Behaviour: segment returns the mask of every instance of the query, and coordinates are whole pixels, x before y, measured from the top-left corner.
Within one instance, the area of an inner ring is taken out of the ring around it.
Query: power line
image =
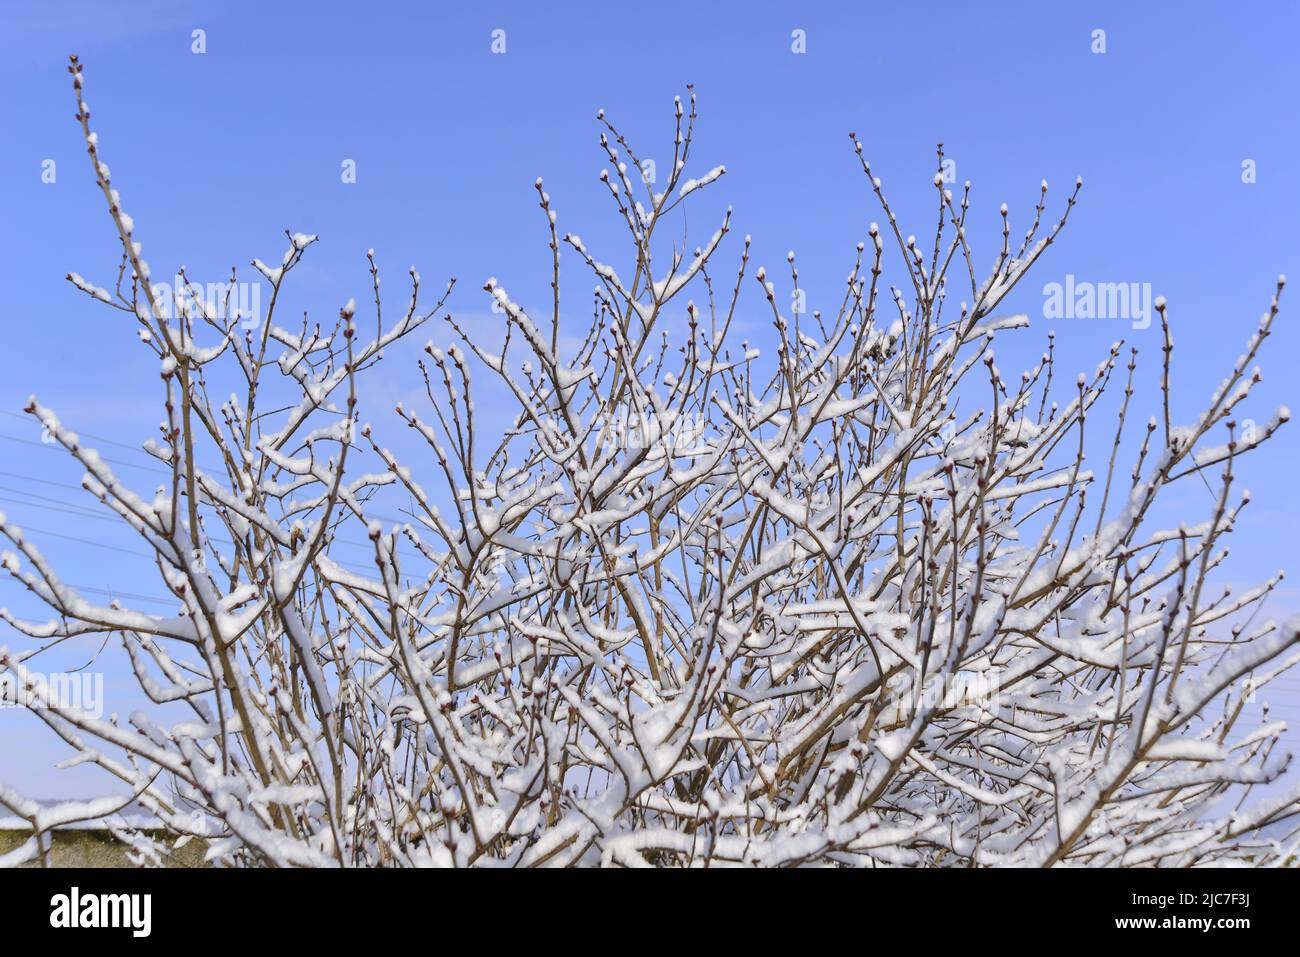
[[[117,590],[110,590],[67,582],[60,582],[64,586],[80,591],[103,595],[112,598],[124,598],[136,601],[142,601],[167,605],[180,605],[179,599],[165,599]],[[30,591],[30,587],[26,583],[14,578],[0,578],[0,583],[20,585]]]
[[[53,505],[17,500],[0,496],[0,502],[8,502],[21,506],[36,508],[72,515],[81,518],[88,518],[120,525],[114,516],[99,514],[69,503]],[[155,556],[82,537],[37,528],[22,522],[23,530],[77,542],[91,546],[109,549],[150,559]],[[354,570],[366,572],[375,570],[372,565],[336,559],[337,564]],[[342,539],[334,539],[334,544],[369,550],[374,546]],[[235,545],[234,540],[205,535],[206,540],[214,544]],[[61,500],[33,496],[56,502]],[[33,493],[18,493],[28,495]]]
[[[24,501],[0,495],[0,501],[24,507],[37,508],[54,512],[111,523],[119,526],[123,524],[117,517],[98,513],[72,504],[62,505],[55,505]],[[373,546],[358,541],[336,538],[332,541],[336,545],[369,551],[373,551]],[[233,540],[205,534],[206,539],[215,544],[234,545]],[[360,570],[372,570],[373,566],[338,560],[338,564]],[[64,534],[61,537],[92,544],[100,544],[93,541]],[[399,556],[414,560],[415,556],[405,553],[399,552]],[[24,529],[34,531],[41,531],[22,522]],[[49,532],[44,532],[41,534],[60,534]]]
[[[155,457],[139,446],[87,432],[78,432],[79,435],[115,446],[156,461]],[[158,465],[143,465],[100,456],[102,461],[171,476],[171,471]],[[53,444],[0,433],[0,439],[53,450],[62,447]],[[407,519],[373,512],[371,517],[381,521],[404,525],[408,523]],[[0,408],[0,414],[24,421],[31,421],[28,417]],[[221,471],[200,466],[203,471],[211,475],[217,475]],[[70,488],[75,487],[64,483],[51,483]],[[2,474],[20,477],[17,473],[3,472]]]
[[[27,501],[0,496],[0,502],[22,507],[37,508],[47,511],[69,515],[74,517],[114,523],[112,516],[94,514],[88,510],[79,510],[75,507],[64,507]]]
[[[116,517],[103,514],[81,505],[39,494],[0,486],[0,490],[54,504],[42,504],[11,499],[0,496],[0,500],[102,521],[116,522]],[[79,435],[115,446],[152,459],[150,454],[138,446],[89,432],[78,432]],[[146,465],[100,456],[102,461],[163,475],[172,475],[171,471],[157,465]],[[47,480],[4,470],[1,474],[27,481],[73,489],[83,490],[81,486]],[[0,439],[51,450],[62,448],[57,445],[0,433]],[[379,513],[370,513],[369,518],[402,526],[409,524],[408,519]],[[335,544],[372,551],[374,546],[364,542],[335,538]],[[28,416],[1,409],[0,414],[26,422],[31,421]],[[369,570],[368,566],[340,561],[341,566]],[[212,470],[204,469],[211,474],[218,474]],[[235,544],[228,540],[223,544]],[[405,558],[414,559],[408,553]],[[211,538],[216,543],[221,539]]]
[[[138,468],[148,472],[155,472],[161,475],[173,475],[164,468],[157,468],[119,460],[106,458],[101,454],[100,460],[132,468]],[[24,480],[52,485],[60,485],[66,489],[80,489],[80,485],[71,485],[66,482],[47,482],[43,479],[35,479],[35,477],[19,475],[15,472],[0,472],[0,475],[14,476]],[[20,438],[0,433],[0,437],[10,442],[21,442],[25,445],[31,445],[43,449],[55,450],[56,446],[46,445],[42,442],[35,442],[28,438]],[[400,519],[393,515],[384,515],[379,512],[370,512],[370,518],[402,525],[410,524],[408,519]],[[210,475],[217,475],[210,469],[203,469]],[[351,542],[351,544],[369,547],[358,542]],[[30,495],[29,491],[17,494]],[[149,453],[141,451],[139,455],[146,455]]]
[[[0,470],[0,475],[40,484],[60,487],[78,491],[84,491],[84,486],[31,476],[21,473]]]
[[[68,540],[95,547],[153,560],[154,555],[80,537],[38,528],[24,524],[23,531]]]
[[[16,504],[49,509],[64,512],[71,512],[85,517],[111,521],[115,521],[112,516],[105,515],[87,506],[83,506],[72,502],[4,486],[0,486],[0,491],[6,492],[26,498],[38,499],[42,502],[53,503],[52,505],[18,500],[0,494],[0,501],[9,501]]]
[[[62,447],[16,436],[0,433],[0,439],[53,451],[60,450]],[[163,469],[120,460],[100,455],[101,460],[111,464],[163,474],[171,474]]]
[[[138,445],[134,445],[92,433],[76,430],[78,435],[86,437],[138,453],[147,454]],[[8,410],[0,409],[0,414],[26,422],[35,421],[31,416],[12,412]]]
[[[65,500],[6,486],[0,485],[0,491],[41,501],[27,501],[0,494],[0,502],[8,502],[17,505],[43,509],[101,521],[118,523],[119,517],[104,514],[89,507]],[[17,473],[4,471],[0,473],[27,481],[83,491],[82,487],[69,484],[50,481]],[[373,546],[364,542],[339,538],[335,538],[335,544],[371,551]],[[373,514],[377,519],[405,524],[407,522],[388,516]],[[213,537],[209,540],[226,544],[235,544],[231,541]],[[407,558],[415,557],[407,554]]]

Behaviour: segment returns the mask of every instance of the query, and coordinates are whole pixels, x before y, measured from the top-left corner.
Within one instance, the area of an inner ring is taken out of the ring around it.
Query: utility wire
[[[120,598],[169,605],[181,605],[180,599],[165,599],[117,590],[110,590],[67,582],[60,582],[65,586],[80,591],[103,595],[112,598]],[[12,578],[0,578],[0,584],[6,584],[19,585],[30,590],[25,582]]]

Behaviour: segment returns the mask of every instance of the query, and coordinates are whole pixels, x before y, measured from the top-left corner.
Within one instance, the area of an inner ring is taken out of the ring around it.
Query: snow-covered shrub
[[[34,398],[28,410],[85,469],[84,486],[155,552],[161,582],[177,602],[170,616],[99,604],[62,583],[18,527],[2,523],[14,575],[57,614],[37,623],[1,613],[26,639],[0,665],[30,686],[34,712],[85,760],[124,784],[123,798],[39,806],[6,786],[0,801],[36,832],[15,860],[40,853],[42,831],[138,801],[178,835],[203,836],[217,863],[274,865],[1260,864],[1295,854],[1296,788],[1246,793],[1280,778],[1282,723],[1247,721],[1248,702],[1276,674],[1299,658],[1300,622],[1255,622],[1249,612],[1277,582],[1236,594],[1209,583],[1246,496],[1233,490],[1234,460],[1273,435],[1288,413],[1247,434],[1234,422],[1277,311],[1277,296],[1208,406],[1193,423],[1169,417],[1170,348],[1164,303],[1163,384],[1154,419],[1133,392],[1135,354],[1116,345],[1091,374],[1061,382],[1051,351],[1019,378],[1006,379],[993,361],[994,338],[1026,324],[1025,316],[998,317],[996,309],[1063,227],[1081,182],[1053,227],[1043,219],[1048,185],[1017,251],[1004,206],[1002,238],[992,275],[978,276],[965,229],[970,185],[955,196],[936,178],[933,244],[904,236],[865,158],[860,164],[885,214],[858,249],[835,314],[785,312],[776,277],[750,267],[748,242],[729,241],[730,212],[698,249],[685,249],[675,215],[725,172],[689,177],[695,96],[677,102],[671,169],[661,193],[645,187],[633,149],[602,115],[609,195],[632,250],[614,267],[575,235],[561,232],[548,193],[536,183],[549,228],[554,285],[549,319],[529,315],[495,278],[485,284],[507,330],[490,349],[447,317],[460,342],[421,363],[430,402],[365,425],[356,411],[358,391],[388,346],[440,315],[413,273],[405,308],[364,319],[351,302],[334,324],[259,327],[194,301],[171,317],[157,306],[132,223],[118,204],[82,97],[81,65],[72,61],[79,120],[125,254],[125,285],[108,292],[72,275],[80,288],[125,313],[160,363],[166,397],[163,441],[146,446],[172,472],[164,486],[142,495]],[[99,720],[44,695],[27,662],[68,636],[112,636],[160,712]],[[1172,528],[1150,528],[1154,502],[1168,486],[1218,473],[1207,516]],[[561,252],[597,282],[592,325],[561,330]],[[255,262],[272,287],[271,309],[316,237],[295,235],[277,267]],[[514,424],[499,437],[477,426],[475,396],[509,397]],[[428,454],[399,462],[381,434],[396,423],[427,439]],[[738,315],[771,321],[775,354],[734,340]],[[1083,465],[1086,428],[1115,434],[1104,470]],[[1118,420],[1089,413],[1114,379],[1127,380]],[[373,513],[387,493],[412,503],[411,521],[383,523]],[[368,535],[369,567],[337,556],[339,537]],[[207,382],[237,376],[246,387],[215,405]],[[740,247],[725,276],[710,271],[721,250]],[[904,276],[900,289],[881,283],[887,257]],[[982,410],[958,414],[957,397],[977,397]],[[145,860],[166,851],[137,836]]]

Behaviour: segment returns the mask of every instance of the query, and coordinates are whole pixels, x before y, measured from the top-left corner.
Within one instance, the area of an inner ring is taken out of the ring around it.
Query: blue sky
[[[395,296],[412,262],[430,290],[458,276],[452,311],[479,326],[494,322],[480,284],[495,275],[525,307],[546,300],[549,259],[532,181],[543,175],[561,221],[595,249],[622,241],[602,185],[595,113],[602,107],[649,158],[671,150],[672,98],[694,82],[700,109],[696,175],[722,162],[728,169],[691,226],[707,236],[727,203],[734,207],[732,249],[750,232],[756,263],[777,267],[794,248],[813,309],[831,303],[876,210],[845,134],[856,130],[907,231],[932,231],[934,147],[941,140],[960,180],[974,181],[973,244],[985,268],[999,247],[998,205],[1006,200],[1021,232],[1046,177],[1054,212],[1077,174],[1086,186],[1066,232],[1004,308],[1031,314],[1034,329],[999,347],[999,365],[1017,371],[1039,353],[1050,325],[1069,371],[1091,369],[1118,337],[1142,349],[1138,419],[1155,410],[1159,334],[1118,320],[1044,321],[1042,287],[1047,281],[1148,282],[1169,301],[1176,341],[1177,408],[1190,416],[1226,372],[1268,302],[1278,273],[1300,277],[1297,79],[1293,59],[1300,9],[1290,3],[886,4],[531,4],[71,2],[5,3],[0,38],[0,125],[7,149],[0,151],[0,277],[6,301],[5,348],[0,350],[0,411],[16,414],[33,391],[76,429],[134,446],[160,419],[156,361],[136,343],[133,330],[62,281],[69,270],[110,286],[119,254],[74,121],[66,55],[80,54],[100,146],[157,276],[185,263],[194,278],[217,280],[255,256],[272,261],[284,250],[284,228],[322,235],[293,286],[293,308],[330,316],[346,298],[368,296],[365,250],[372,246]],[[71,539],[138,549],[112,525],[63,508],[79,502],[79,469],[44,446],[32,424],[0,414],[0,509],[31,528],[71,582],[152,596],[159,593],[143,559]],[[1289,563],[1300,528],[1293,492],[1300,430],[1293,426],[1239,469],[1256,498],[1236,531],[1231,579],[1256,581]],[[0,775],[42,795],[92,789],[82,771],[48,774],[47,736],[24,716],[0,712]],[[1263,360],[1265,380],[1251,409],[1261,421],[1280,403],[1299,404],[1295,289]],[[377,389],[383,399],[404,396],[419,383],[409,354],[396,355]],[[1300,607],[1300,593],[1284,588],[1267,609],[1274,616]],[[585,308],[591,282],[570,263],[575,309]],[[0,584],[0,603],[35,614],[15,587]],[[1180,506],[1198,518],[1209,504],[1190,491]],[[147,464],[137,452],[103,444],[104,453]],[[355,160],[357,183],[341,183],[340,163]],[[505,30],[506,53],[491,52],[492,30]],[[794,29],[805,30],[807,53],[791,52]],[[206,53],[192,53],[192,30],[205,30]],[[1092,53],[1094,29],[1106,31],[1106,53]],[[44,161],[55,160],[56,182],[41,182]],[[1244,161],[1254,160],[1257,182],[1242,182]]]

